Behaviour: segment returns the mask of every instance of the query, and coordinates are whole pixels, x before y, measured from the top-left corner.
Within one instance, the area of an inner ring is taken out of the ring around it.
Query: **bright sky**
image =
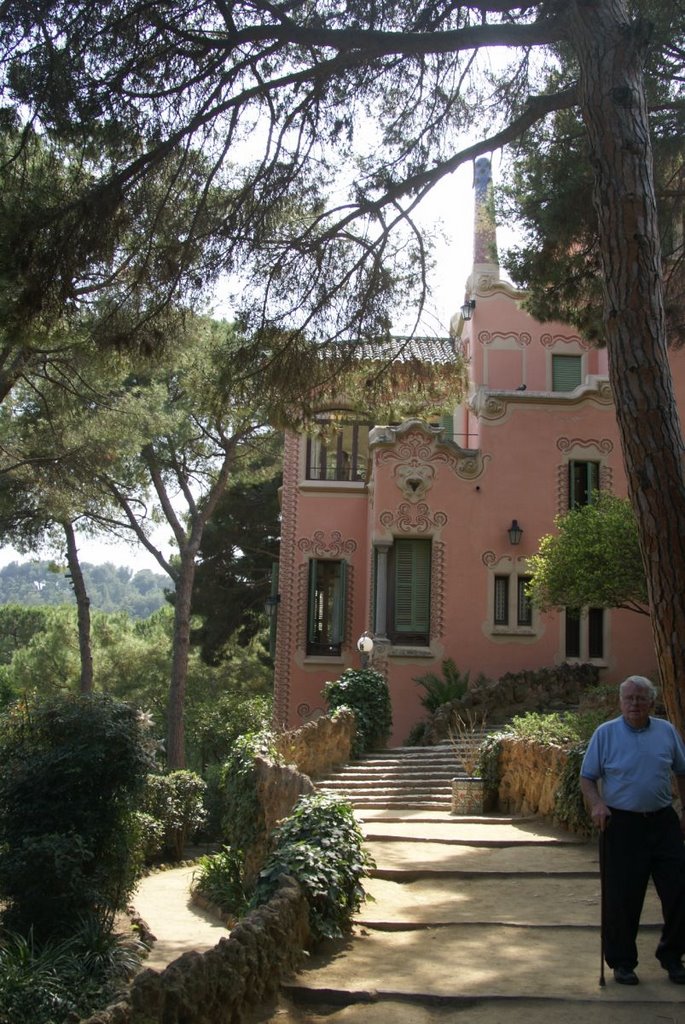
[[[437,263],[431,284],[434,292],[433,308],[425,315],[422,330],[424,334],[448,335],[450,318],[463,302],[466,282],[471,270],[473,250],[473,167],[470,163],[463,166],[436,186],[422,204],[419,220],[430,230],[440,224],[444,239],[436,250]],[[105,562],[128,566],[135,570],[148,569],[157,572],[163,571],[154,557],[139,545],[83,537],[78,548],[82,561],[97,564]],[[170,527],[163,525],[155,536],[155,543],[167,554],[173,550]],[[27,560],[10,547],[0,548],[0,567],[12,561]],[[513,231],[499,227],[498,242],[500,249],[511,244],[516,237]],[[500,164],[499,154],[493,155],[493,178],[497,181]],[[407,330],[407,324],[398,324],[398,334]]]

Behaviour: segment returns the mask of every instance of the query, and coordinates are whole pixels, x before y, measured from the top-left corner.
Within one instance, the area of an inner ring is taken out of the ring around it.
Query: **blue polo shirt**
[[[581,776],[595,781],[601,780],[602,797],[607,806],[630,811],[655,811],[672,804],[671,771],[677,775],[685,775],[685,746],[675,728],[666,720],[650,717],[648,725],[641,729],[634,729],[621,716],[599,726],[591,739],[581,767]]]

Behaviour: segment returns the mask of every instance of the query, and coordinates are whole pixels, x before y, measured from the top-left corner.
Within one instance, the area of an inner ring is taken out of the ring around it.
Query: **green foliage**
[[[163,605],[165,600],[164,591],[169,585],[169,577],[146,570],[135,572],[129,568],[106,563],[98,565],[83,563],[82,569],[92,608],[104,612],[126,611],[134,618],[144,618]],[[8,604],[39,608],[45,605],[74,604],[75,598],[66,567],[47,560],[32,560],[21,563],[14,561],[0,569],[0,605]]]
[[[124,984],[140,965],[146,947],[135,940],[111,933],[105,934],[85,924],[67,939],[48,941],[41,945],[36,944],[32,931],[27,936],[11,932],[0,933],[0,1024],[60,1024],[83,1018],[114,1001],[121,995]]]
[[[599,711],[580,714],[576,712],[546,713],[529,712],[513,718],[509,728],[510,734],[520,739],[524,739],[540,743],[566,746],[588,739],[597,726],[604,720],[604,715]]]
[[[260,731],[271,718],[271,698],[269,694],[273,676],[265,631],[244,644],[234,640],[225,646],[221,661],[214,667],[204,663],[197,648],[190,651],[188,665],[188,691],[186,701],[187,765],[204,774],[209,764],[223,762],[238,734]],[[126,613],[94,613],[91,631],[95,687],[146,710],[152,715],[156,735],[163,735],[171,664],[172,609],[165,605],[146,619],[134,620]],[[75,609],[69,606],[40,609],[6,606],[4,618],[0,608],[0,627],[7,626],[7,634],[0,641],[0,707],[19,695],[35,692],[46,696],[55,692],[76,692],[80,670]]]
[[[271,591],[272,564],[278,559],[280,531],[280,509],[278,496],[282,473],[283,436],[274,433],[271,445],[266,447],[263,457],[252,467],[247,479],[235,480],[220,499],[204,531],[193,589],[193,613],[201,619],[201,625],[193,630],[191,642],[201,645],[202,658],[210,665],[221,661],[231,637],[240,629],[240,641],[243,645],[265,625],[264,603]]]
[[[271,857],[259,876],[252,902],[255,906],[267,901],[276,888],[283,873],[293,876],[303,888],[309,902],[312,933],[315,939],[340,937],[349,930],[352,917],[366,897],[361,881],[375,864],[363,848],[363,835],[350,805],[326,793],[301,797],[292,814],[273,833],[274,848]]]
[[[579,110],[563,109],[537,125],[520,140],[515,162],[510,163],[507,182],[498,190],[499,223],[516,222],[522,227],[523,242],[502,254],[502,262],[516,283],[529,290],[525,306],[539,322],[558,320],[575,325],[585,337],[602,342],[606,333],[602,320],[601,263],[596,214],[592,203],[593,173],[587,158],[587,140]],[[682,139],[682,125],[673,135],[664,122],[672,118],[653,94],[650,101],[654,118],[663,122],[652,135],[658,209],[664,256],[671,256],[679,243],[673,237],[674,225],[682,218],[678,206],[682,201],[673,185],[682,172],[682,158],[678,153],[677,135]],[[673,272],[673,260],[665,260],[666,309],[669,339],[683,343],[682,281]],[[648,15],[652,28],[662,12],[662,5],[652,5]],[[547,87],[551,91],[558,87],[561,75],[555,70]]]
[[[272,697],[264,693],[251,693],[236,689],[222,689],[222,685],[233,685],[233,667],[230,663],[222,665],[220,673],[214,670],[217,678],[212,678],[212,669],[204,674],[199,659],[193,661],[191,678],[204,676],[204,687],[196,686],[189,697],[186,718],[186,732],[188,760],[205,773],[208,766],[221,763],[225,760],[238,737],[247,733],[256,733],[266,729],[271,721]],[[252,679],[255,686],[260,683],[258,665]]]
[[[193,889],[218,907],[235,918],[239,918],[246,910],[248,901],[243,882],[243,857],[242,852],[231,847],[225,847],[216,854],[200,857],[199,866],[193,877]]]
[[[584,801],[580,786],[580,771],[583,758],[587,748],[587,740],[577,744],[568,751],[567,761],[563,773],[555,798],[554,818],[571,830],[588,835],[592,832],[592,823]]]
[[[222,819],[222,830],[230,848],[241,849],[251,845],[264,835],[264,824],[256,789],[255,756],[264,756],[277,763],[280,759],[274,747],[272,735],[266,731],[255,734],[247,734],[237,739],[221,771]]]
[[[420,698],[422,705],[431,713],[435,712],[440,706],[462,698],[467,691],[471,672],[460,673],[454,661],[451,657],[442,660],[442,675],[429,672],[413,680],[426,691]]]
[[[501,776],[499,760],[502,749],[502,741],[512,734],[508,731],[504,730],[496,733],[490,733],[480,745],[479,758],[476,770],[476,775],[483,779],[484,789],[487,793],[497,793]]]
[[[173,860],[180,860],[190,838],[202,827],[206,820],[206,814],[203,803],[203,797],[206,790],[206,784],[198,775],[186,770],[177,770],[164,775],[148,775],[143,804],[143,811],[161,824],[162,842],[157,853],[167,856]],[[148,850],[152,837],[152,830],[148,828],[147,837]]]
[[[133,708],[102,696],[56,698],[11,708],[0,720],[0,853],[0,897],[6,901],[6,919],[25,935],[33,928],[38,939],[72,933],[80,919],[95,918],[104,932],[110,928],[116,911],[125,907],[139,870],[134,816],[152,760],[149,745],[143,737],[139,715]]]
[[[555,520],[559,534],[544,536],[540,541],[538,553],[527,561],[531,575],[530,592],[533,602],[543,609],[563,607],[577,608],[588,607],[626,608],[646,614],[647,593],[635,515],[627,499],[617,497],[607,492],[598,492],[592,503],[569,511]]]
[[[331,712],[341,707],[349,707],[354,711],[356,718],[356,733],[351,753],[353,757],[359,757],[365,752],[384,746],[390,734],[392,725],[391,704],[387,683],[383,675],[372,669],[347,669],[338,680],[325,683],[322,693]]]

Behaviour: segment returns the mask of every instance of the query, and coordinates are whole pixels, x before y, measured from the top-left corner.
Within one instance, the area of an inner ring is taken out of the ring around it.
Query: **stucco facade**
[[[402,743],[423,714],[414,677],[439,669],[442,659],[450,655],[460,670],[495,678],[507,672],[553,665],[568,660],[592,661],[601,667],[603,681],[617,681],[632,672],[655,676],[655,661],[648,618],[628,611],[597,610],[570,617],[565,613],[538,613],[525,599],[526,564],[541,536],[552,531],[554,518],[597,486],[624,496],[626,485],[604,349],[593,348],[564,323],[538,323],[520,308],[521,294],[500,279],[491,227],[485,202],[489,168],[481,164],[476,193],[476,230],[473,271],[467,284],[467,299],[474,301],[467,322],[459,313],[452,322],[453,342],[469,361],[469,394],[450,423],[437,426],[414,420],[391,426],[356,427],[323,452],[303,436],[287,436],[284,466],[275,695],[277,722],[292,728],[323,711],[322,684],[361,662],[356,641],[365,630],[375,635],[374,666],[386,674],[392,697],[395,745]],[[675,352],[671,361],[680,408],[685,394],[685,353]],[[515,519],[522,529],[520,541],[512,544],[508,530]]]

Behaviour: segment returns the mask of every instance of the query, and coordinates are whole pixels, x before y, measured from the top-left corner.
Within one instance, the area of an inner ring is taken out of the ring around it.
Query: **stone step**
[[[621,1021],[619,1006],[629,1010],[638,999],[662,1012],[664,999],[672,996],[666,979],[654,956],[655,930],[642,929],[638,940],[641,984],[638,992],[609,981],[606,990],[598,986],[599,958],[599,924],[570,926],[561,920],[544,926],[476,922],[393,932],[393,941],[389,944],[386,931],[364,926],[345,947],[343,955],[331,956],[330,948],[311,956],[295,981],[285,987],[300,1001],[305,993],[308,1002],[335,1002],[334,993],[371,993],[376,1001],[395,998],[452,1002],[454,1012],[461,1003],[469,1015],[467,1000],[499,1002],[499,1015],[490,1019],[507,1022],[509,1002],[521,999],[562,1001],[567,1017],[548,1005],[546,1020],[587,1021],[587,1004],[602,1004],[605,1021]],[[656,1018],[646,1009],[642,1016],[629,1016],[624,1019],[650,1022]],[[613,1017],[607,1003],[612,1003]]]
[[[451,802],[451,779],[466,775],[463,764],[451,743],[433,747],[405,747],[372,753],[317,780],[317,789],[345,797],[354,807],[367,808],[391,807],[437,809],[449,809]]]

